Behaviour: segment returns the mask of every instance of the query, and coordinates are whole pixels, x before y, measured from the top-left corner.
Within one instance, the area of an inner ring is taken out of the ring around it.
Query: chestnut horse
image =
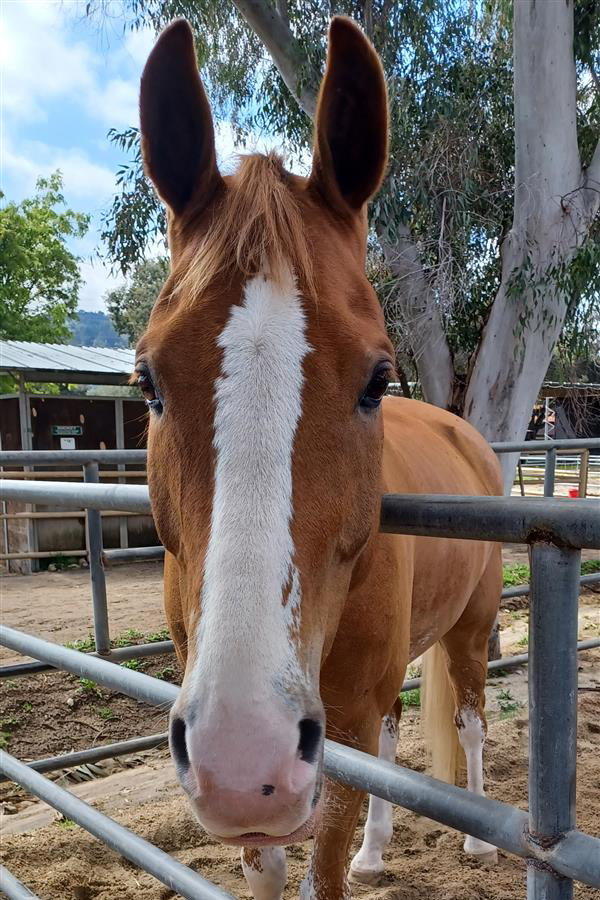
[[[186,675],[170,720],[170,745],[179,778],[200,825],[221,841],[241,847],[243,867],[256,900],[280,900],[286,883],[285,845],[315,836],[313,858],[300,895],[308,900],[341,900],[348,897],[347,856],[364,796],[358,791],[323,779],[322,765],[325,734],[374,755],[394,760],[399,692],[408,662],[432,647],[433,682],[424,715],[433,725],[437,765],[453,778],[458,741],[466,752],[468,787],[483,793],[484,690],[488,638],[498,607],[501,583],[499,547],[486,543],[379,534],[380,499],[384,492],[490,495],[503,492],[495,454],[473,428],[453,415],[417,401],[383,397],[394,370],[394,356],[376,294],[366,278],[367,203],[380,186],[387,160],[387,97],[381,64],[369,42],[350,20],[335,17],[330,28],[327,64],[318,104],[312,174],[307,179],[288,173],[275,154],[243,156],[237,172],[224,177],[217,167],[211,111],[199,77],[191,29],[179,20],[162,33],[146,64],[141,83],[141,132],[145,168],[167,208],[172,269],[137,348],[136,377],[150,407],[148,475],[154,517],[165,548],[165,600],[168,622]],[[350,867],[353,879],[372,882],[383,870],[382,853],[391,836],[391,806],[372,797],[363,846]],[[490,858],[493,848],[467,836],[466,850]]]

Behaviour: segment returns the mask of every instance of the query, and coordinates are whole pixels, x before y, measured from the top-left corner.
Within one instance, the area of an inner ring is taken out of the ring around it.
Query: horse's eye
[[[360,407],[364,410],[372,410],[378,407],[389,385],[392,375],[390,366],[386,364],[381,366],[376,369],[365,391],[360,400]]]
[[[150,374],[145,368],[137,371],[137,384],[142,394],[149,409],[157,413],[162,412],[162,402],[158,396]]]

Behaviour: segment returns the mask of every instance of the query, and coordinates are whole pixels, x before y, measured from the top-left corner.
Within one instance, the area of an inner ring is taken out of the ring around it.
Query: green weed
[[[86,638],[68,642],[64,645],[68,648],[83,652],[88,652],[95,651],[96,648],[94,636],[90,633]]]
[[[170,634],[168,629],[165,628],[155,632],[146,635],[146,639],[148,643],[156,642],[160,642],[170,640]]]
[[[497,698],[501,713],[501,718],[505,718],[509,717],[522,707],[522,703],[512,696],[509,689],[499,691]]]
[[[95,695],[101,698],[103,696],[101,691],[96,682],[90,679],[83,677],[79,678],[80,688],[82,692]]]
[[[130,628],[117,637],[113,642],[115,647],[122,647],[127,646],[142,638],[143,638],[143,633],[134,628]]]
[[[134,658],[133,659],[127,660],[121,663],[120,665],[125,668],[136,671],[142,671],[147,668],[148,664],[145,660]]]
[[[402,705],[404,708],[413,707],[420,707],[421,703],[420,696],[420,690],[421,689],[417,688],[406,691],[401,694]]]
[[[175,668],[172,666],[167,666],[155,673],[155,678],[163,680],[169,680],[175,676]]]

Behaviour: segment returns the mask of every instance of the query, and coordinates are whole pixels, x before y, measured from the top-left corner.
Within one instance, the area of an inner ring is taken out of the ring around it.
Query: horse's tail
[[[455,702],[450,683],[445,654],[441,645],[437,642],[425,654],[423,659],[421,693],[421,720],[424,737],[431,756],[431,775],[452,784],[456,781],[458,766],[462,763],[463,755],[454,721]]]

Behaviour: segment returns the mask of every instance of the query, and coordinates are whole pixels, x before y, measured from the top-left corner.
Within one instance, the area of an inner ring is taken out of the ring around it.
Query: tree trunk
[[[582,169],[577,142],[576,121],[576,78],[573,48],[573,1],[522,0],[514,5],[515,198],[513,225],[502,247],[502,280],[480,342],[466,393],[464,415],[488,440],[522,440],[565,319],[568,300],[559,277],[584,241],[600,203],[598,172],[600,165],[598,149],[587,172]],[[516,460],[515,456],[502,455],[505,493],[510,491]]]

